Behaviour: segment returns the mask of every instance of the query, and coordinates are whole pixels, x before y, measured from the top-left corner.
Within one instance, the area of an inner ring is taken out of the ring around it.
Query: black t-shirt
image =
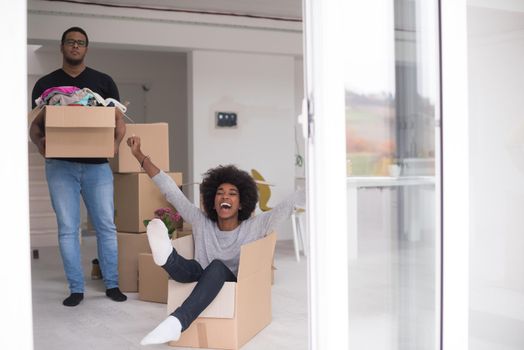
[[[94,92],[98,93],[102,98],[113,98],[117,100],[120,100],[118,89],[112,78],[108,75],[90,68],[86,67],[83,72],[76,77],[69,76],[63,69],[58,69],[47,75],[39,79],[36,83],[32,91],[32,108],[36,107],[35,101],[47,88],[62,86],[74,86],[80,88],[88,88]],[[108,159],[104,158],[60,158],[63,160],[85,163],[95,164],[106,163]]]

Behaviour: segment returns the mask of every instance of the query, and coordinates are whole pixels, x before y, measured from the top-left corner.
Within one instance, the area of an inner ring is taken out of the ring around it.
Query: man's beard
[[[78,59],[76,59],[68,57],[64,57],[65,60],[69,65],[73,66],[77,66],[82,64],[83,62],[83,57]]]

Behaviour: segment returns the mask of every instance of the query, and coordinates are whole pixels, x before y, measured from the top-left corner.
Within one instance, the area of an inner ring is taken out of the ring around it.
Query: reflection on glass
[[[390,171],[390,165],[395,164],[396,145],[395,128],[394,98],[389,92],[375,95],[358,94],[346,90],[346,144],[348,167],[348,176],[388,176]]]
[[[437,16],[437,0],[371,0],[364,2],[347,2],[345,10],[347,40],[344,45],[346,92],[346,138],[347,160],[350,258],[349,281],[350,349],[422,350],[439,348],[440,328],[439,279],[440,273],[438,255],[440,235],[435,231],[436,213],[435,168],[439,156],[435,141],[439,135],[437,106],[439,101]]]

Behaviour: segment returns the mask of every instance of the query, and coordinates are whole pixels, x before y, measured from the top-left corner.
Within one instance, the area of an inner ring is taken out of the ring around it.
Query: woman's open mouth
[[[231,209],[232,207],[232,205],[228,203],[224,202],[222,203],[220,203],[220,208],[223,209]]]

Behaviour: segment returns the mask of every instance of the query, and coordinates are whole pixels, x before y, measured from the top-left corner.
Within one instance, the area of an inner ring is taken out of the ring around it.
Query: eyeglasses
[[[79,46],[77,47],[85,47],[87,46],[87,42],[84,40],[80,40],[68,39],[64,41],[64,44],[70,46],[75,46],[75,44]]]

